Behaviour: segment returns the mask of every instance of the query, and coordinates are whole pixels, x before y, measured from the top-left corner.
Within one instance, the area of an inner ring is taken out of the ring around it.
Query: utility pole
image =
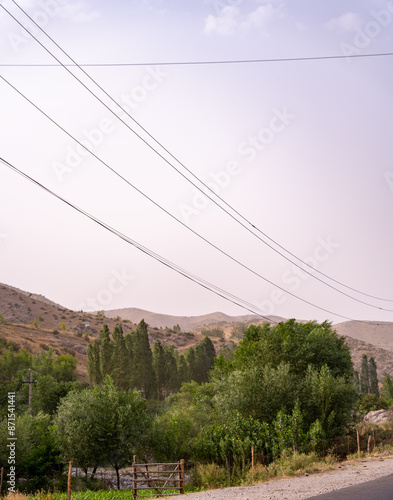
[[[29,410],[30,416],[32,413],[32,393],[33,381],[32,372],[30,368],[29,371],[29,406]]]
[[[29,413],[31,416],[32,412],[32,398],[33,380],[33,375],[31,369],[29,369],[29,380],[27,381],[23,381],[23,383],[28,383],[29,385],[29,399],[28,397]]]

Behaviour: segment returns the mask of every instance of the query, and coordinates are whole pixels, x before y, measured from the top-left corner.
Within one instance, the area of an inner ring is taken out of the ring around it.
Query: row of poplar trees
[[[189,349],[183,354],[179,354],[173,346],[164,345],[158,340],[150,347],[146,322],[142,319],[135,330],[125,335],[120,325],[114,327],[112,334],[106,324],[100,332],[99,339],[89,345],[87,353],[88,367],[88,373],[92,383],[101,385],[106,375],[110,375],[117,387],[121,390],[139,390],[145,399],[163,399],[170,394],[178,391],[182,383],[194,380],[198,383],[207,382],[209,372],[213,365],[216,354],[213,343],[207,336],[194,347]]]

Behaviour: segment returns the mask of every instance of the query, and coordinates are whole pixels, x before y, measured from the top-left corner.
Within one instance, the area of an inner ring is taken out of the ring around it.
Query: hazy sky
[[[393,137],[393,56],[206,65],[158,65],[167,62],[310,58],[322,56],[346,56],[393,52],[393,1],[371,0],[282,1],[278,0],[168,0],[164,1],[20,0],[19,5],[79,64],[104,64],[84,68],[94,80],[176,158],[247,220],[287,250],[356,292],[318,275],[322,279],[357,300],[341,294],[299,270],[242,227],[174,170],[169,161],[186,177],[192,177],[75,67],[70,69],[148,143],[158,150],[162,158],[150,149],[61,66],[32,67],[25,64],[57,64],[55,60],[0,7],[0,75],[84,145],[137,188],[139,193],[79,146],[4,81],[0,79],[0,156],[55,192],[176,265],[249,303],[256,310],[285,317],[339,321],[351,319],[393,321],[393,305]],[[167,314],[194,315],[220,310],[233,315],[248,312],[209,292],[139,251],[0,164],[0,281],[47,297],[67,307],[86,310],[137,307]],[[11,0],[0,3],[65,64],[71,61],[33,25]],[[234,262],[188,230],[186,225],[269,282]],[[323,311],[278,289],[276,285],[329,312]],[[184,224],[182,225],[143,196],[142,192]],[[146,63],[139,66],[107,66],[112,63]],[[367,297],[357,290],[382,299]]]

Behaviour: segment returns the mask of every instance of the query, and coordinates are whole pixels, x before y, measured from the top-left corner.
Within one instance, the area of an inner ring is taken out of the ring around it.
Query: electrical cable
[[[252,223],[213,191],[210,187],[205,184],[177,158],[169,151],[157,140],[139,123],[126,111],[127,116],[135,123],[157,144],[199,182],[215,196],[252,227],[304,265],[308,266],[312,270],[341,285],[356,292],[378,300],[391,301],[390,299],[385,299],[370,295],[348,286],[332,278],[303,261],[298,257],[271,238]],[[37,41],[49,54],[91,94],[128,128],[132,132],[179,174],[200,191],[203,192],[200,188],[181,172],[164,157],[150,144],[135,131],[110,108],[97,96],[55,56],[8,11],[2,6],[5,11]],[[339,293],[367,306],[382,310],[393,312],[392,310],[373,305],[354,297],[319,278],[306,269],[290,259],[257,235],[212,198],[204,192],[204,194],[228,215],[259,240],[288,261],[317,280]],[[14,0],[12,1],[65,55],[114,103],[124,112],[123,108],[86,72],[21,8]],[[177,219],[176,219],[191,230],[193,230]]]
[[[241,307],[258,316],[270,322],[277,323],[277,322],[259,312],[259,309],[252,304],[230,293],[191,273],[132,239],[81,208],[61,196],[30,176],[0,156],[0,161],[7,167],[53,196],[75,210],[110,232],[136,248],[151,257],[190,280],[204,288],[212,292],[230,302]]]
[[[153,204],[193,233],[205,242],[224,255],[242,267],[266,282],[299,300],[318,309],[333,315],[347,319],[347,317],[324,308],[313,303],[297,295],[272,281],[255,271],[214,244],[194,230],[178,219],[172,214],[161,206],[133,184],[87,147],[83,143],[79,141],[65,129],[14,86],[4,77],[0,74],[0,79],[6,83],[56,126],[61,130],[69,137],[89,153],[113,173]]]
[[[116,63],[95,63],[65,64],[65,66],[72,67],[122,67],[145,66],[156,66],[209,65],[245,64],[275,63],[280,62],[290,62],[345,59],[379,57],[393,56],[393,52],[385,52],[387,53],[354,54],[342,55],[344,54],[321,56],[312,56],[276,58],[251,59],[200,61],[172,61],[150,62]],[[12,64],[3,63],[0,67],[56,67],[63,66],[60,64],[28,63]]]
[[[2,6],[5,11],[21,26],[54,58],[58,61],[59,65],[66,69],[66,66],[72,66],[77,67],[86,76],[123,112],[145,133],[172,158],[206,189],[216,197],[244,221],[270,241],[308,268],[306,269],[289,258],[257,235],[237,219],[212,198],[203,191],[184,175],[173,165],[165,159],[166,163],[212,201],[228,215],[263,243],[279,255],[317,280],[336,291],[354,300],[372,307],[378,308],[378,306],[372,305],[358,299],[340,290],[314,275],[309,269],[339,285],[361,295],[381,301],[393,302],[393,299],[382,298],[359,290],[331,277],[307,263],[265,233],[216,193],[206,184],[201,180],[151,134],[136,120],[115,101],[77,62],[49,35],[45,31],[23,8],[19,6],[15,0],[11,0],[41,31],[73,64],[69,65],[64,64],[58,59],[11,14]],[[337,59],[341,59],[349,57],[371,57],[392,56],[393,52],[386,53],[362,54],[354,54],[350,56],[341,55],[267,59],[261,59],[226,61],[212,61],[214,62],[203,61],[198,63],[192,62],[182,62],[178,64],[211,64],[242,63],[280,62],[314,60]],[[71,72],[66,70],[76,79],[97,99],[132,132],[157,154],[162,157],[152,146],[143,139],[120,118],[113,110],[109,108]],[[172,63],[162,63],[162,65],[174,64]],[[136,63],[138,66],[143,64]],[[380,308],[383,310],[392,310]]]

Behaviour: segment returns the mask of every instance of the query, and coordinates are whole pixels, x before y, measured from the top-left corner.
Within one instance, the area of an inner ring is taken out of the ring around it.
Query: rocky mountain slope
[[[241,324],[243,328],[253,324],[260,324],[264,321],[252,315],[231,316],[221,313],[213,313],[200,316],[178,316],[159,314],[133,308],[105,311],[104,315],[73,311],[62,307],[43,296],[23,291],[0,283],[0,337],[27,349],[34,353],[52,347],[58,354],[73,353],[78,359],[78,374],[82,377],[86,377],[86,354],[88,344],[98,337],[99,332],[106,323],[111,331],[116,324],[121,324],[125,333],[134,330],[138,322],[143,318],[149,325],[148,331],[151,344],[158,339],[163,343],[173,345],[181,352],[201,341],[205,330],[220,329],[223,333],[222,337],[212,337],[217,351],[230,342],[239,340],[230,338],[235,327]],[[373,356],[376,361],[378,369],[378,376],[381,382],[386,371],[391,377],[393,373],[393,323],[349,321],[335,325],[337,333],[344,336],[350,348],[355,369],[360,372],[362,355]],[[176,332],[172,330],[174,325],[179,325],[182,331]],[[273,317],[274,321],[286,321],[282,318]]]

